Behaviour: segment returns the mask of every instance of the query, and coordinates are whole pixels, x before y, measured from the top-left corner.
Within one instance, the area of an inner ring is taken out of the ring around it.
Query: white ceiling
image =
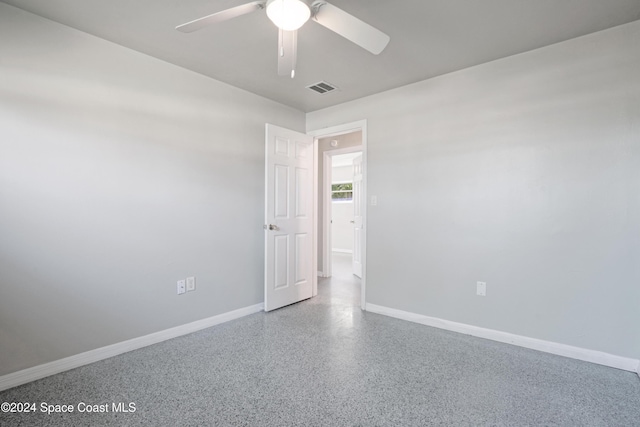
[[[330,2],[388,34],[392,39],[381,55],[375,56],[311,21],[299,30],[298,68],[295,79],[277,76],[277,30],[262,10],[189,34],[173,30],[176,25],[250,1],[241,0],[3,0],[3,2],[124,46],[147,54],[307,112],[319,109],[457,70],[530,50],[640,19],[640,0],[334,0]],[[323,79],[341,89],[321,96],[305,87]]]

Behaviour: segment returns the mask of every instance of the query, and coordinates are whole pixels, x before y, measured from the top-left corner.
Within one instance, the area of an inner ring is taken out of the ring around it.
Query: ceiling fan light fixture
[[[266,13],[270,20],[279,28],[286,31],[293,31],[299,29],[310,17],[311,12],[309,6],[301,0],[268,0],[266,7]]]

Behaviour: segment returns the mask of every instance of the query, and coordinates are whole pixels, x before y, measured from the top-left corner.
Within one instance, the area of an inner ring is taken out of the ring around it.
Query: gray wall
[[[264,126],[266,122],[304,131],[303,113],[0,3],[0,375],[262,302],[263,292]],[[198,291],[177,297],[176,280],[195,274]]]
[[[640,359],[640,51],[640,20],[630,24],[400,88],[346,104],[307,114],[308,131],[363,119],[368,120],[368,195],[378,195],[378,206],[368,206],[367,302],[409,312]],[[487,297],[475,296],[476,281],[487,281]]]

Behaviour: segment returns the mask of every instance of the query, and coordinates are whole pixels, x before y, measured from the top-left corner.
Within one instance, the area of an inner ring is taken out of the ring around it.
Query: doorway
[[[329,141],[336,144],[336,148],[324,151],[323,156],[323,181],[320,188],[323,194],[322,236],[323,240],[322,263],[321,277],[331,277],[334,271],[333,266],[335,257],[340,257],[343,264],[347,257],[351,265],[351,273],[361,279],[362,275],[361,254],[361,236],[362,222],[360,213],[362,209],[361,204],[362,177],[360,171],[362,155],[362,144],[343,148],[338,148],[343,139],[361,142],[360,133],[346,135],[342,140],[333,139]]]
[[[334,248],[350,250],[333,245],[331,232],[334,228],[331,223],[332,215],[332,190],[341,193],[342,198],[353,198],[354,194],[355,180],[351,179],[351,186],[337,186],[332,188],[332,183],[330,178],[333,174],[332,165],[334,159],[339,159],[340,155],[350,154],[352,158],[360,154],[360,168],[359,183],[355,192],[359,193],[360,201],[358,215],[350,215],[348,220],[347,233],[352,234],[353,243],[351,257],[356,250],[359,265],[358,271],[360,278],[361,287],[360,298],[360,305],[363,310],[365,306],[366,274],[366,163],[366,120],[357,122],[325,128],[320,130],[308,132],[307,134],[315,137],[317,189],[316,209],[317,227],[317,261],[319,278],[332,276]],[[340,266],[344,271],[345,261],[341,258]],[[350,270],[354,271],[353,257]],[[354,230],[358,229],[357,242]],[[314,295],[318,294],[315,288]],[[334,224],[343,226],[345,224]]]

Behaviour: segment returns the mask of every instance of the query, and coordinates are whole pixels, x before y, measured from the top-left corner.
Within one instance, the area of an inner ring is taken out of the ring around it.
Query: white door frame
[[[324,191],[323,198],[323,233],[322,237],[323,247],[323,258],[322,269],[323,277],[330,277],[332,274],[332,204],[331,192],[332,180],[332,164],[333,156],[336,155],[358,152],[363,152],[363,145],[356,146],[339,149],[325,151],[323,154],[323,187]]]
[[[368,174],[367,159],[367,120],[361,120],[354,122],[327,127],[320,129],[308,131],[307,134],[314,137],[314,181],[315,185],[314,192],[314,198],[317,211],[318,165],[318,139],[360,131],[362,132],[362,145],[361,149],[363,157],[364,170],[362,196],[365,201],[367,200],[367,178]],[[366,259],[367,247],[366,243],[367,237],[367,203],[365,202],[363,208],[363,232],[362,259],[363,269],[361,281],[361,309],[365,311],[366,301]],[[317,244],[318,240],[317,229],[317,219],[318,215],[316,213],[314,220],[315,224],[314,231],[314,258],[313,263],[317,266]],[[317,280],[314,281],[313,296],[317,295]]]

